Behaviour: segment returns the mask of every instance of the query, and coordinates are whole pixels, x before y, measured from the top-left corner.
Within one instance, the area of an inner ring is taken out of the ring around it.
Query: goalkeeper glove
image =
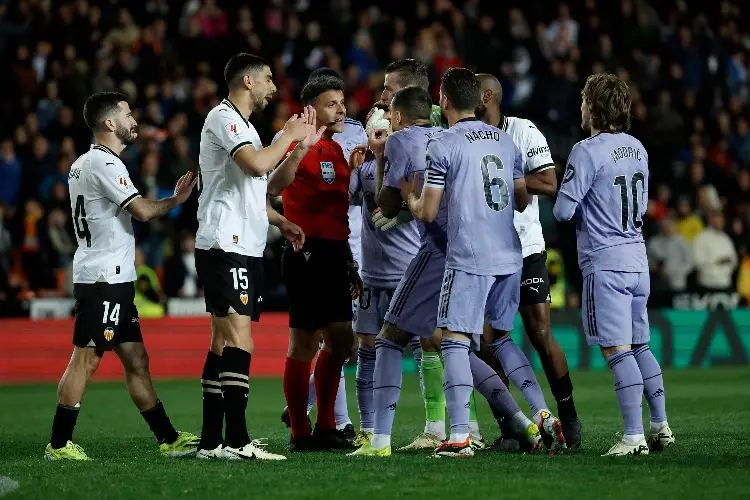
[[[402,208],[395,218],[388,218],[384,216],[379,208],[373,213],[372,220],[378,229],[385,231],[389,230],[399,225],[413,221],[413,215],[408,209]]]

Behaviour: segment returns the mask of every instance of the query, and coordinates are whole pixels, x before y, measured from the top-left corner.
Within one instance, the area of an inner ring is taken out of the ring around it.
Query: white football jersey
[[[510,135],[513,141],[523,154],[525,159],[524,174],[527,175],[549,169],[554,168],[554,164],[551,155],[550,149],[544,136],[531,121],[525,119],[513,117],[504,117],[499,127]],[[539,216],[538,196],[531,194],[529,203],[524,212],[515,211],[514,223],[522,245],[523,258],[545,250],[545,242]]]
[[[69,174],[69,190],[74,226],[78,244],[73,263],[74,283],[85,283],[106,282],[112,284],[136,281],[135,260],[135,242],[131,216],[125,209],[140,194],[133,184],[125,167],[118,155],[103,145],[92,145],[89,151],[78,158],[71,167]]]
[[[247,175],[232,159],[238,150],[244,147],[253,147],[257,150],[262,149],[262,143],[255,129],[229,100],[225,99],[208,113],[201,134],[199,159],[198,208],[199,227],[196,236],[196,248],[205,250],[219,248],[225,251],[253,257],[261,257],[267,242],[268,220],[266,207],[267,175],[256,177]]]

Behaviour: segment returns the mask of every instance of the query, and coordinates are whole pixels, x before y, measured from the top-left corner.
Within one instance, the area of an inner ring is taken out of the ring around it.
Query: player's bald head
[[[491,93],[490,99],[495,99],[499,104],[502,100],[502,87],[498,79],[493,75],[485,73],[479,73],[478,75],[482,87],[483,99],[484,103],[489,102],[485,99],[488,94],[488,91]]]

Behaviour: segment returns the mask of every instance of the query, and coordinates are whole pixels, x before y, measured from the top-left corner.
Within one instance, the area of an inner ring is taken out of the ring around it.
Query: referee
[[[289,442],[290,451],[351,448],[351,444],[335,426],[334,406],[343,364],[350,354],[353,343],[351,300],[362,292],[362,283],[348,242],[349,232],[348,216],[350,172],[342,148],[331,136],[343,131],[345,122],[344,85],[341,79],[329,76],[310,79],[302,90],[301,99],[304,105],[313,107],[316,113],[317,141],[305,141],[291,146],[281,167],[269,177],[268,194],[274,196],[283,193],[282,199],[285,218],[300,227],[306,236],[304,247],[298,252],[287,246],[282,257],[282,272],[290,303],[290,341],[284,375],[284,391],[288,406],[292,435]],[[313,359],[318,351],[319,329],[323,336],[324,344],[315,367],[314,381],[318,408],[314,433],[307,419],[308,382]]]

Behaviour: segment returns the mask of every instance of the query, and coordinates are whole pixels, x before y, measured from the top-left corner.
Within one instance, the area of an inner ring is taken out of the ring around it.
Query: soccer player
[[[489,74],[477,74],[482,84],[482,103],[479,109],[478,117],[488,124],[495,126],[508,133],[525,157],[525,181],[530,197],[528,207],[522,212],[515,211],[514,222],[522,244],[523,260],[523,269],[521,282],[520,311],[526,333],[538,353],[556,401],[567,448],[577,448],[580,444],[580,426],[572,396],[572,386],[565,354],[551,333],[549,281],[546,265],[545,242],[539,218],[538,194],[554,196],[557,190],[557,182],[554,163],[545,136],[528,120],[506,116],[501,113],[502,88],[497,78]],[[538,383],[527,358],[509,336],[490,347],[498,355],[506,372],[530,404],[535,421],[539,423],[541,411],[549,411]],[[516,445],[511,438],[505,445],[513,449]]]
[[[232,57],[225,66],[224,75],[229,91],[228,97],[208,113],[201,134],[199,162],[199,184],[198,229],[196,237],[196,268],[199,279],[204,283],[206,309],[211,315],[212,338],[201,378],[203,393],[203,425],[197,457],[203,459],[221,458],[230,460],[253,459],[281,460],[286,457],[264,451],[260,442],[249,438],[246,425],[249,373],[253,345],[250,322],[259,320],[262,303],[262,267],[269,223],[277,226],[285,237],[298,249],[305,242],[301,229],[268,207],[266,192],[268,173],[275,168],[292,142],[302,141],[315,132],[312,128],[313,113],[306,109],[302,119],[294,116],[288,121],[280,140],[264,149],[256,130],[248,120],[250,115],[263,109],[276,90],[268,63],[255,55],[241,53]],[[226,420],[226,436],[222,447],[222,428]]]
[[[345,116],[343,132],[333,134],[333,140],[339,144],[343,150],[345,158],[349,159],[357,146],[366,145],[368,141],[364,128],[359,121]],[[353,257],[360,267],[362,220],[361,209],[362,201],[360,196],[351,197],[348,215],[350,231],[349,242]],[[342,369],[335,405],[335,414],[336,426],[350,439],[354,439],[355,435],[354,427],[349,417],[344,373]],[[323,76],[328,76],[342,79],[341,74],[330,68],[318,68],[311,73],[308,80]],[[307,409],[308,415],[316,402],[316,396],[313,375],[309,382],[309,396]],[[283,409],[281,419],[289,428],[288,407]],[[353,307],[355,316],[359,300],[353,300]],[[276,134],[272,142],[275,142],[282,132]]]
[[[627,84],[614,75],[602,73],[589,76],[582,91],[581,126],[591,137],[576,144],[571,151],[554,210],[555,217],[562,222],[576,218],[579,263],[584,279],[582,305],[583,328],[589,345],[598,345],[615,377],[615,390],[624,422],[624,434],[621,440],[604,454],[616,456],[647,453],[662,450],[676,441],[667,421],[664,385],[660,366],[648,346],[650,335],[647,308],[650,286],[649,270],[642,228],[648,200],[648,156],[641,142],[626,133],[630,124],[631,97]],[[651,414],[651,425],[647,441],[644,435],[641,408],[642,395],[647,399]]]
[[[49,460],[90,460],[83,449],[71,440],[80,410],[81,400],[88,382],[98,367],[104,352],[113,350],[122,362],[126,382],[131,398],[159,442],[161,455],[180,456],[194,453],[198,442],[197,436],[174,429],[153,386],[148,367],[149,359],[143,342],[137,309],[134,304],[135,290],[135,243],[131,215],[140,221],[148,221],[165,215],[189,197],[196,182],[189,173],[179,179],[173,196],[156,201],[143,198],[133,184],[119,154],[137,138],[137,127],[125,95],[119,93],[105,92],[90,96],[83,107],[84,120],[95,136],[95,144],[74,162],[69,173],[70,200],[78,246],[73,262],[75,310],[72,356],[58,386],[56,411],[53,423],[51,441],[46,447],[45,458]]]
[[[456,457],[473,457],[469,424],[469,401],[475,382],[470,347],[477,347],[485,321],[493,326],[485,335],[489,344],[505,337],[512,328],[519,301],[522,264],[521,244],[513,225],[513,208],[523,211],[528,201],[523,174],[523,155],[507,134],[478,120],[474,113],[481,100],[481,86],[479,78],[466,68],[454,68],[447,71],[441,82],[441,109],[452,127],[438,138],[432,138],[427,145],[427,166],[422,194],[418,197],[419,181],[402,182],[403,192],[415,217],[428,223],[437,219],[442,202],[447,209],[447,255],[438,309],[437,325],[442,331],[441,349],[445,366],[444,384],[451,431],[449,439],[436,449],[435,456]],[[505,411],[511,415],[511,422],[517,432],[537,427],[529,422],[506,391],[508,402]]]
[[[326,76],[308,81],[301,92],[302,103],[315,109],[317,131],[314,142],[303,142],[289,148],[289,154],[269,179],[268,192],[272,196],[281,194],[285,216],[300,226],[306,235],[304,246],[299,254],[286,247],[282,257],[282,272],[290,304],[290,341],[284,375],[284,388],[291,427],[290,451],[351,448],[351,442],[336,428],[334,406],[342,368],[353,347],[352,316],[352,299],[361,295],[362,283],[348,243],[349,229],[348,216],[350,173],[348,163],[339,144],[331,136],[344,130],[345,109],[342,79]],[[323,334],[324,344],[315,366],[315,385],[317,401],[317,418],[314,433],[310,427],[306,412],[311,364],[318,351],[319,329]]]
[[[416,337],[411,344],[418,367],[426,413],[424,431],[405,449],[433,449],[445,438],[445,398],[442,385],[443,377],[443,366],[440,356],[439,340],[423,338],[420,342]],[[389,64],[386,69],[384,88],[380,98],[389,105],[398,90],[408,87],[419,87],[429,94],[428,66],[418,60],[408,58]],[[413,217],[408,210],[400,210],[399,179],[394,178],[393,185],[384,191],[384,197],[390,194],[393,210],[377,212],[377,227],[387,228],[410,221]],[[476,418],[476,401],[472,392],[470,411],[472,423],[475,429],[474,436],[474,444],[481,447],[483,443]],[[439,105],[430,105],[429,124],[435,127],[443,127],[441,110]],[[422,154],[426,143],[422,143]],[[438,273],[442,276],[442,270]]]
[[[351,454],[357,456],[391,456],[391,435],[396,405],[400,396],[401,380],[401,359],[404,348],[414,335],[431,340],[436,327],[440,287],[445,268],[446,234],[446,206],[441,206],[434,221],[419,225],[422,237],[420,251],[412,260],[391,301],[384,325],[376,341],[376,365],[374,387],[375,411],[375,433],[370,443]],[[441,140],[443,129],[429,125],[431,101],[428,91],[417,87],[409,87],[396,92],[391,105],[391,122],[394,133],[386,140],[385,155],[387,162],[379,160],[378,174],[384,176],[377,200],[385,211],[401,210],[402,194],[394,185],[399,185],[402,179],[412,179],[424,170],[426,145],[431,140]],[[471,360],[475,386],[505,414],[513,415],[519,411],[502,381],[490,367],[474,356]],[[433,443],[437,448],[445,438],[445,423],[439,421],[439,425],[427,429],[433,433],[422,435],[422,443]],[[526,419],[530,440],[538,447],[539,435],[536,426]],[[407,449],[417,449],[413,442]],[[472,434],[479,430],[472,428]]]
[[[387,231],[377,229],[372,219],[377,206],[376,197],[378,180],[382,182],[382,176],[378,179],[376,149],[378,157],[382,157],[388,131],[381,128],[369,129],[376,116],[382,115],[382,123],[387,124],[390,117],[389,107],[383,101],[375,104],[370,113],[373,117],[368,119],[368,132],[370,148],[360,166],[353,171],[350,189],[352,196],[362,195],[362,265],[360,272],[364,285],[353,327],[359,343],[356,383],[358,405],[360,416],[360,428],[353,445],[360,447],[370,442],[375,429],[373,395],[374,372],[376,362],[375,337],[381,331],[385,315],[397,286],[419,248],[420,238],[417,221],[401,224]]]

